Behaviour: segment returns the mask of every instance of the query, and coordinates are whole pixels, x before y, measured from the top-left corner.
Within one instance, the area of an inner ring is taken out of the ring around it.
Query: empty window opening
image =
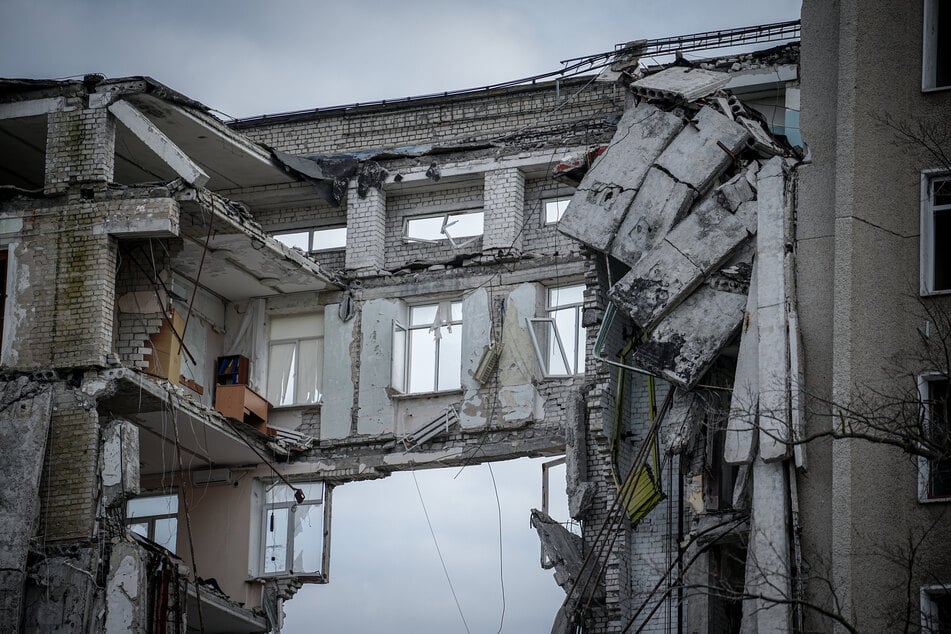
[[[462,301],[444,301],[437,304],[410,306],[408,314],[408,326],[398,322],[394,322],[392,384],[393,388],[403,393],[422,393],[458,389],[461,385],[462,323]]]
[[[306,314],[271,318],[269,332],[270,336],[267,389],[267,399],[272,406],[286,406],[319,403],[321,396],[323,353],[323,316],[318,314]]]
[[[266,490],[263,535],[262,562],[261,569],[264,575],[296,575],[309,576],[324,575],[327,568],[325,560],[326,542],[329,538],[329,532],[325,533],[329,504],[325,505],[325,499],[330,489],[322,483],[297,483],[293,485],[302,491],[304,496],[302,502],[295,499],[295,491],[282,482],[275,482]]]
[[[583,374],[586,330],[582,324],[583,295],[585,288],[583,284],[548,289],[545,310],[546,316],[530,319],[530,333],[538,360],[546,377],[559,377]]]
[[[923,407],[924,425],[928,437],[926,441],[927,448],[938,455],[927,460],[927,498],[944,498],[951,497],[951,427],[949,427],[948,396],[949,381],[947,377],[937,375],[923,377],[920,383],[920,389]]]
[[[544,200],[545,224],[555,224],[559,222],[564,214],[571,199],[570,197],[560,198]]]
[[[932,585],[921,588],[921,632],[929,634],[938,634],[951,631],[951,587],[943,585]]]
[[[274,234],[274,238],[288,246],[297,248],[305,252],[314,252],[346,249],[347,228],[345,226],[321,228]]]
[[[947,174],[937,175],[926,175],[923,181],[924,199],[922,214],[921,262],[922,270],[922,290],[924,294],[951,291],[951,251],[946,246],[951,243],[951,178]]]
[[[405,221],[403,238],[407,241],[414,242],[430,242],[449,241],[453,247],[460,247],[471,243],[484,234],[484,211],[470,210],[420,218],[410,218]]]
[[[951,87],[951,0],[925,0],[924,11],[922,90],[930,90]]]
[[[128,500],[126,510],[127,524],[130,530],[148,539],[173,553],[176,552],[177,533],[178,497],[177,493],[164,495],[140,497]]]
[[[425,631],[456,632],[465,631],[451,595],[420,498],[424,501],[437,543],[471,632],[496,632],[500,626],[501,602],[499,540],[500,530],[492,474],[497,484],[501,509],[502,558],[505,592],[504,632],[538,632],[551,630],[551,619],[566,595],[552,580],[552,570],[543,570],[538,564],[539,540],[528,521],[530,509],[539,507],[540,465],[545,459],[522,459],[493,463],[491,476],[486,465],[471,464],[460,472],[459,467],[416,470],[419,494],[411,472],[397,472],[384,479],[346,483],[333,489],[333,582],[323,586],[304,586],[286,606],[285,631],[309,631],[318,618],[322,632],[417,632],[425,621]],[[552,475],[551,488],[554,513],[560,516],[568,514],[564,480]],[[373,598],[354,610],[353,596]]]

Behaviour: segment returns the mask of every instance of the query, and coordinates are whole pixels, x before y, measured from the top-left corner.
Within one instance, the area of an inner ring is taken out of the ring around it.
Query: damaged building
[[[924,45],[931,101],[945,80],[928,46],[939,28],[937,1],[925,1],[925,14],[901,21],[873,11],[854,24],[847,3],[804,3],[802,62],[799,43],[700,61],[653,65],[652,55],[798,37],[799,22],[629,43],[573,67],[602,66],[599,74],[542,78],[479,90],[254,117],[223,124],[208,108],[147,77],[0,81],[0,270],[3,274],[0,352],[0,473],[17,485],[1,492],[0,630],[278,632],[283,606],[304,583],[330,583],[333,488],[406,470],[535,456],[566,456],[570,515],[581,524],[579,536],[538,510],[530,516],[565,599],[552,632],[703,631],[827,631],[853,623],[861,630],[889,629],[871,605],[900,610],[856,545],[870,533],[901,541],[864,501],[905,495],[908,482],[925,487],[896,513],[938,516],[945,490],[934,486],[941,460],[908,461],[854,438],[829,437],[838,398],[878,375],[861,331],[878,332],[892,353],[920,335],[879,332],[909,321],[899,280],[888,283],[888,317],[856,300],[855,274],[886,267],[884,257],[902,252],[895,276],[915,278],[919,252],[900,241],[916,236],[919,214],[941,212],[941,171],[921,171],[895,193],[842,191],[842,173],[879,183],[882,170],[843,156],[886,143],[888,132],[860,136],[832,113],[844,102],[856,118],[866,97],[845,89],[868,70],[853,57],[858,29],[878,33],[898,22],[902,55],[862,52],[881,66],[861,87],[872,94]],[[937,547],[904,573],[914,593],[914,623],[938,624],[948,595],[937,571],[947,550]],[[928,297],[947,288],[936,219],[922,280]],[[862,218],[858,208],[884,214],[886,205],[914,207],[897,225]],[[917,369],[927,395],[947,387],[947,367]],[[887,254],[860,221],[892,236]]]

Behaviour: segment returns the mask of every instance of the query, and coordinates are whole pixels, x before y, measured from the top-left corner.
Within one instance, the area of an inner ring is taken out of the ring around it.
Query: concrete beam
[[[127,101],[121,100],[111,104],[108,109],[129,131],[143,142],[177,174],[186,182],[195,187],[202,187],[211,179],[208,175],[144,115]]]
[[[757,283],[755,267],[751,275],[747,306],[742,327],[729,415],[724,444],[724,460],[730,464],[747,464],[754,458],[758,403],[759,399],[759,339],[756,308],[757,294]]]
[[[758,229],[756,243],[757,293],[757,317],[759,336],[759,385],[760,399],[759,442],[760,454],[766,462],[786,458],[789,438],[788,344],[786,308],[785,245],[785,182],[782,160],[777,157],[766,163],[758,174]]]
[[[346,321],[340,320],[338,303],[326,306],[324,313],[324,341],[323,402],[321,409],[320,440],[341,439],[349,436],[352,425],[352,414],[354,395],[354,368],[351,351],[356,317]]]
[[[685,125],[679,117],[661,110],[646,102],[642,102],[635,107],[626,109],[611,143],[606,151],[596,159],[580,184],[558,226],[559,231],[600,251],[607,250],[653,161]]]
[[[67,110],[67,103],[65,97],[52,97],[18,102],[0,103],[0,120],[18,118],[38,116],[44,116],[50,113]]]

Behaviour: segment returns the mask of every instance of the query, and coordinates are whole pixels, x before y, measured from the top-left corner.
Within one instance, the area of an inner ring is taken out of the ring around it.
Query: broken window
[[[127,524],[130,530],[148,539],[173,553],[176,551],[177,533],[178,497],[176,492],[175,494],[140,497],[128,500],[126,510]]]
[[[409,306],[407,324],[394,322],[393,347],[392,388],[404,393],[422,393],[458,389],[461,385],[462,317],[462,301],[446,301],[435,304]]]
[[[325,526],[328,522],[330,488],[321,483],[294,483],[294,487],[304,494],[301,502],[295,497],[296,491],[282,482],[276,482],[267,489],[265,497],[265,508],[263,534],[262,562],[261,569],[264,575],[315,575],[327,572],[324,557],[326,550],[325,540],[329,539],[329,531],[325,531]]]
[[[322,368],[323,364],[323,316],[318,314],[306,314],[270,318],[270,331],[267,391],[267,400],[274,406],[285,406],[318,403],[321,397]]]
[[[582,284],[548,289],[545,310],[546,316],[529,319],[530,333],[538,360],[546,377],[570,376],[584,373],[584,359],[586,330],[582,324],[583,297],[585,286]]]
[[[314,252],[345,249],[346,245],[347,226],[339,226],[274,234],[274,238],[288,246],[297,248],[305,252]]]
[[[448,240],[453,247],[460,247],[471,243],[484,234],[484,212],[480,210],[469,210],[467,211],[446,213],[436,216],[406,219],[404,226],[404,240],[412,242],[436,242]]]
[[[938,634],[951,631],[951,588],[944,585],[932,585],[921,588],[921,632],[929,634]]]
[[[923,179],[924,199],[922,218],[921,244],[922,290],[923,294],[951,291],[951,251],[946,247],[951,241],[951,177],[946,174],[936,175],[926,174]]]
[[[924,427],[928,436],[926,443],[928,449],[939,455],[926,460],[925,465],[924,491],[926,499],[944,498],[951,497],[951,430],[948,406],[948,392],[949,380],[945,375],[922,376],[919,382],[919,389],[923,407]]]
[[[550,199],[544,201],[545,224],[555,224],[560,221],[571,199],[570,197]]]
[[[922,90],[930,90],[951,87],[951,0],[924,0],[923,64],[922,75]]]

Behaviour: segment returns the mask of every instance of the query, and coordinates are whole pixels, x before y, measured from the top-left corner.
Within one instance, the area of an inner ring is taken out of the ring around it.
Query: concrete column
[[[357,192],[356,181],[352,181],[349,186],[347,198],[347,234],[346,269],[355,271],[358,276],[375,275],[385,264],[386,193],[378,188],[370,188],[365,197],[360,197]]]
[[[514,168],[488,171],[485,175],[484,196],[484,227],[483,250],[489,252],[501,249],[521,252],[523,243],[524,203],[525,177],[520,170]]]
[[[50,421],[51,393],[48,385],[38,385],[22,375],[16,380],[0,384],[0,410],[3,423],[0,427],[0,476],[7,485],[0,489],[0,585],[0,630],[18,623],[23,609],[23,595],[29,544],[35,533],[40,504],[39,487]]]
[[[62,193],[72,184],[105,184],[114,180],[115,132],[115,122],[106,108],[90,108],[50,113],[47,117],[47,133],[44,194]]]

